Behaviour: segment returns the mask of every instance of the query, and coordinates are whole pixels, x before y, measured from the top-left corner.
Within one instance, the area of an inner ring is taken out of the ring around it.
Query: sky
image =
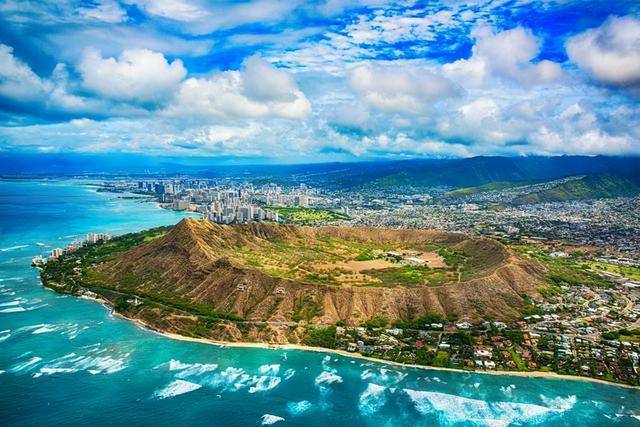
[[[210,1],[202,0],[0,0],[0,153],[139,153],[156,156],[192,156],[282,163],[384,159],[468,157],[482,155],[640,155],[640,1],[477,0],[469,1],[285,0]]]

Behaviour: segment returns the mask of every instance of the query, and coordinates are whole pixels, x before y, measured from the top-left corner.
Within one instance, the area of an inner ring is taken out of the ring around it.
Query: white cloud
[[[633,140],[627,135],[611,135],[599,129],[594,129],[581,133],[564,132],[551,130],[546,127],[543,127],[535,133],[531,135],[531,140],[532,146],[528,148],[534,152],[542,154],[592,154],[621,155],[633,153],[637,154],[639,151],[638,147],[633,145]]]
[[[0,44],[0,95],[23,102],[28,101],[32,101],[43,97],[50,89],[50,84],[42,79],[31,70],[31,68],[13,55],[13,48],[4,44]]]
[[[0,95],[10,99],[15,104],[29,105],[31,110],[35,112],[43,110],[72,113],[94,107],[94,103],[89,103],[86,99],[69,93],[67,89],[68,74],[64,64],[57,64],[50,78],[40,78],[29,66],[13,55],[13,48],[6,45],[0,44]]]
[[[492,73],[498,77],[507,79],[528,86],[551,83],[558,80],[562,73],[560,64],[547,60],[532,62],[538,55],[540,51],[540,44],[536,37],[529,30],[518,28],[497,33],[488,28],[480,28],[474,32],[477,43],[473,46],[471,58],[458,60],[443,67],[446,74],[460,82],[475,85],[482,83],[488,75]]]
[[[459,93],[458,87],[449,80],[424,68],[418,68],[407,66],[395,66],[372,64],[367,64],[353,69],[349,79],[350,86],[365,103],[381,110],[400,113],[415,114],[423,112],[426,107],[441,99],[453,96]]]
[[[81,16],[112,24],[115,23],[119,23],[125,21],[127,16],[126,11],[116,2],[112,0],[102,0],[94,7],[84,7],[78,8],[78,12]]]
[[[207,34],[219,29],[232,28],[247,24],[270,22],[276,22],[286,19],[290,12],[300,5],[301,1],[291,0],[255,0],[243,2],[209,2],[198,0],[128,0],[129,2],[138,6],[148,14],[168,19],[180,25],[183,31],[192,34]]]
[[[176,100],[165,112],[170,115],[196,115],[202,117],[227,117],[231,118],[272,117],[299,119],[307,117],[311,111],[311,104],[291,76],[258,57],[252,57],[246,61],[241,71],[227,71],[200,78],[188,78],[181,86],[176,96]]]
[[[88,89],[110,99],[143,103],[157,103],[166,100],[174,91],[186,75],[186,70],[179,59],[169,63],[162,54],[144,49],[124,50],[118,59],[112,57],[104,58],[96,51],[88,51],[83,58],[78,67],[82,75],[84,86]]]
[[[187,0],[132,0],[131,3],[136,4],[145,10],[147,13],[161,17],[179,21],[191,22],[203,19],[209,17],[209,12],[198,4]]]
[[[478,125],[482,124],[483,121],[487,119],[495,119],[499,117],[500,109],[496,102],[489,98],[477,98],[471,102],[460,107],[458,110],[462,115],[466,121]]]
[[[569,39],[565,45],[570,59],[582,69],[586,71],[597,80],[607,84],[619,86],[631,86],[640,85],[640,20],[629,16],[627,17],[611,17],[600,27],[586,31]]]
[[[245,68],[244,73],[244,90],[246,95],[251,98],[262,101],[280,101],[287,102],[294,101],[297,97],[296,93],[297,85],[293,77],[283,70],[276,68],[272,65],[258,56],[254,56],[247,59],[244,63]]]

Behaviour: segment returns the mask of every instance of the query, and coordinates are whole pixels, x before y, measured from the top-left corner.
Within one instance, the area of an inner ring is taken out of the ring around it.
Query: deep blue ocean
[[[130,322],[115,318],[100,304],[51,292],[42,288],[37,270],[30,268],[31,258],[83,237],[88,231],[118,234],[177,222],[183,215],[159,209],[154,204],[117,198],[114,194],[100,193],[78,181],[0,181],[0,425],[197,425],[252,426],[265,424],[334,426],[385,425],[526,426],[530,425],[575,426],[640,426],[640,391],[582,381],[512,377],[402,368],[316,352],[223,347],[168,339],[143,329]]]

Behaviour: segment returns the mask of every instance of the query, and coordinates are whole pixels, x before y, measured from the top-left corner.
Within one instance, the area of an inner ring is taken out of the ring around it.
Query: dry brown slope
[[[354,325],[376,316],[383,316],[391,320],[413,318],[432,310],[474,320],[485,318],[512,320],[518,317],[526,295],[537,295],[536,288],[542,273],[541,268],[518,258],[496,241],[480,238],[469,238],[460,234],[418,230],[402,230],[337,227],[297,227],[268,223],[257,223],[233,226],[219,225],[204,220],[184,219],[165,236],[133,248],[123,254],[115,261],[100,267],[112,285],[131,292],[155,293],[187,299],[192,302],[210,304],[216,311],[235,312],[247,320],[281,322],[292,320],[302,307],[318,305],[322,311],[312,322],[331,324],[341,320]],[[472,254],[474,261],[482,264],[481,275],[473,280],[438,287],[404,288],[349,287],[311,284],[292,280],[272,277],[257,269],[238,264],[224,255],[234,248],[264,248],[269,242],[302,239],[317,239],[320,235],[360,241],[389,242],[407,244],[430,243],[445,244]],[[286,289],[283,296],[275,291],[280,287]]]

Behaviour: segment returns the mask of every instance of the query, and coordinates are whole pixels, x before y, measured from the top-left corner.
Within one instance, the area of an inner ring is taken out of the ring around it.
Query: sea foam
[[[358,407],[362,414],[371,414],[376,412],[384,406],[386,402],[385,392],[386,388],[382,386],[373,383],[369,383],[365,391],[360,394]]]
[[[169,370],[174,371],[181,371],[174,375],[178,378],[185,378],[191,376],[198,376],[203,374],[209,372],[216,370],[218,366],[217,364],[210,364],[192,363],[194,364],[183,363],[178,360],[172,359],[169,363]]]
[[[281,421],[282,421],[286,420],[282,417],[270,414],[265,414],[261,417],[262,423],[262,425],[271,425]]]
[[[263,374],[267,374],[276,375],[278,374],[280,368],[280,364],[272,364],[270,365],[264,365],[260,366],[259,371],[259,373]]]
[[[163,399],[191,392],[196,390],[202,387],[201,385],[183,380],[178,379],[173,381],[166,386],[162,389],[155,392],[153,396],[159,399]]]
[[[23,362],[13,365],[8,371],[12,373],[17,373],[24,372],[28,371],[36,365],[41,361],[42,361],[42,358],[35,356]]]
[[[284,380],[287,380],[294,376],[295,372],[295,370],[293,369],[288,369],[283,373]]]
[[[24,248],[28,247],[30,245],[15,245],[17,246],[13,246],[5,248],[0,248],[0,252],[8,252]]]
[[[324,384],[342,383],[343,380],[342,377],[333,372],[324,371],[318,375],[315,379],[315,385],[317,386],[326,385]]]
[[[553,406],[547,407],[534,404],[507,402],[488,402],[444,393],[404,389],[405,393],[410,397],[416,410],[423,414],[436,414],[442,423],[449,424],[468,422],[485,425],[499,426],[535,422],[539,422],[549,416],[563,411],[559,406]]]
[[[295,402],[291,402],[287,404],[287,408],[289,412],[293,415],[298,415],[308,411],[313,407],[313,404],[307,400],[301,400],[303,401]]]
[[[281,382],[281,378],[276,376],[266,376],[256,377],[254,376],[250,386],[248,390],[249,393],[253,393],[267,391],[272,389],[278,386]]]

